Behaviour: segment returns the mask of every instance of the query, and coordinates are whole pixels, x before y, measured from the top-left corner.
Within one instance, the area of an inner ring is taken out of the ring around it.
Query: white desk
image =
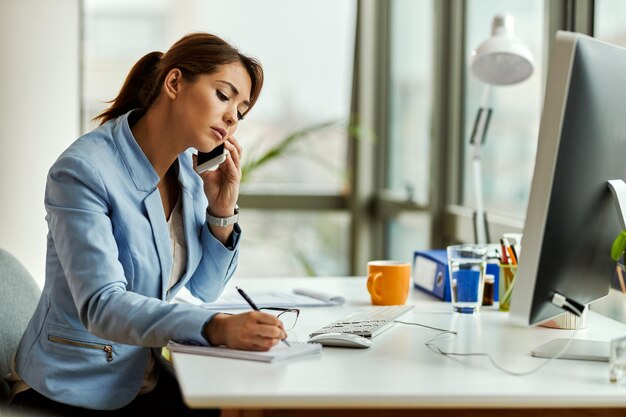
[[[342,409],[341,415],[365,415],[367,410],[392,410],[399,415],[409,415],[407,409],[423,409],[439,415],[443,409],[465,411],[463,415],[500,415],[499,409],[507,409],[507,415],[535,415],[544,408],[567,408],[574,414],[593,408],[603,408],[602,415],[626,415],[626,386],[612,385],[608,379],[608,363],[564,360],[556,360],[537,373],[522,377],[510,376],[495,369],[486,358],[451,358],[436,354],[424,345],[437,332],[413,326],[398,324],[373,339],[373,347],[361,350],[325,347],[319,356],[272,364],[174,353],[173,359],[184,399],[191,408],[225,408],[223,415],[294,415],[301,409],[300,415],[317,415],[320,409]],[[571,331],[515,327],[507,321],[507,314],[488,307],[475,316],[454,314],[449,305],[413,289],[408,299],[416,308],[402,319],[459,331],[457,338],[437,342],[442,349],[457,352],[489,352],[497,362],[515,370],[529,370],[546,360],[531,357],[530,352],[533,347],[557,337],[569,337]],[[289,336],[294,340],[307,340],[308,333],[349,313],[369,305],[369,296],[365,288],[365,278],[258,278],[238,279],[230,284],[247,289],[309,287],[344,295],[348,302],[342,307],[319,307],[303,309],[298,323]],[[626,334],[626,326],[590,311],[588,329],[579,331],[577,338],[606,340]],[[534,409],[518,414],[513,409]],[[344,409],[360,409],[351,412]]]

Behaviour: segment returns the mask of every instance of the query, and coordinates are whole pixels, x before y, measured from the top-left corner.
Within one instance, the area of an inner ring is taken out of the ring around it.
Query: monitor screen
[[[584,305],[608,294],[615,267],[610,255],[612,241],[621,229],[616,207],[607,184],[608,179],[626,179],[626,50],[577,33],[558,32],[550,58],[543,111],[541,118],[536,161],[523,237],[523,245],[511,303],[510,316],[517,323],[532,325],[547,321],[565,311],[550,302],[555,292]]]

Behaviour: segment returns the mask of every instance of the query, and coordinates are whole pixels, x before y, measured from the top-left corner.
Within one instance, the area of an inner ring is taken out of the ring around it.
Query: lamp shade
[[[530,50],[525,44],[514,36],[514,21],[511,15],[505,14],[495,16],[492,23],[492,36],[480,44],[472,53],[471,69],[473,74],[483,82],[494,85],[506,85],[515,84],[525,80],[533,73],[534,59]]]

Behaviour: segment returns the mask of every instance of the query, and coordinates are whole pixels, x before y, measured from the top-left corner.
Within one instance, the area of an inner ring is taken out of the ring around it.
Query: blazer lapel
[[[150,222],[161,271],[161,299],[166,299],[166,293],[172,269],[172,251],[169,233],[166,222],[160,193],[157,187],[160,179],[153,167],[133,136],[128,120],[129,115],[137,110],[133,110],[117,120],[114,130],[115,142],[133,183],[138,190],[146,193],[143,203]]]
[[[202,251],[199,241],[197,228],[195,224],[194,205],[193,195],[187,187],[183,186],[182,199],[183,197],[183,219],[185,239],[187,244],[187,268],[180,282],[181,284],[186,282],[189,278],[189,272],[195,270],[200,258]]]
[[[161,197],[158,188],[148,194],[144,201],[144,205],[150,221],[154,240],[160,263],[161,271],[161,299],[165,300],[170,277],[172,270],[172,251],[169,232],[167,228]]]

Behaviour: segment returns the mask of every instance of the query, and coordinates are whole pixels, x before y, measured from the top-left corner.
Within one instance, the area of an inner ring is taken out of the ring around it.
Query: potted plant
[[[248,152],[248,156],[242,167],[242,182],[247,182],[254,171],[263,166],[275,160],[290,154],[293,154],[297,152],[295,145],[300,141],[309,137],[319,132],[334,128],[341,128],[342,122],[337,120],[332,120],[319,123],[291,132],[281,139],[274,145],[260,154],[257,147],[262,142],[257,142]],[[349,136],[359,138],[363,138],[363,133],[357,123],[351,123],[345,128]],[[323,160],[319,165],[324,166]]]
[[[624,278],[624,253],[626,250],[626,229],[619,233],[613,242],[611,250],[611,256],[613,260],[617,263],[616,268],[617,275],[622,292],[626,293],[626,286]]]

